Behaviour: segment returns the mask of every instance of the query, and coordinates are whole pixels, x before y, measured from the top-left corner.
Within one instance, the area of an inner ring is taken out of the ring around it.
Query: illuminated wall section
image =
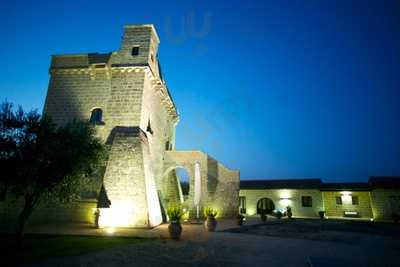
[[[286,210],[287,206],[291,206],[293,216],[302,217],[318,217],[318,212],[324,209],[324,207],[321,193],[319,189],[241,189],[239,195],[246,198],[246,215],[253,216],[257,216],[257,202],[264,198],[269,198],[273,202],[276,209]],[[305,207],[302,204],[302,197],[305,196],[311,197],[312,201],[312,205]]]
[[[144,175],[145,179],[146,193],[148,213],[148,222],[150,227],[153,227],[162,223],[162,217],[159,198],[158,197],[155,179],[153,165],[153,161],[149,151],[149,145],[146,139],[143,138],[144,136],[142,135],[142,149],[144,165]]]
[[[370,191],[323,191],[322,193],[324,201],[326,216],[331,217],[344,217],[345,212],[352,212],[356,213],[358,217],[365,218],[373,218],[371,204]],[[358,204],[353,203],[352,198],[354,196],[358,197]],[[337,198],[341,200],[341,204],[338,199]]]
[[[117,127],[113,131],[110,137],[112,140],[109,158],[104,179],[104,185],[107,196],[111,203],[110,208],[102,208],[100,213],[99,224],[100,227],[150,227],[161,223],[161,214],[155,184],[148,153],[148,144],[146,136],[138,127]]]
[[[188,209],[190,218],[197,218],[197,206],[199,206],[199,215],[202,216],[203,208],[210,207],[218,210],[218,217],[231,218],[236,217],[239,204],[238,195],[239,197],[239,185],[240,175],[238,171],[229,169],[208,155],[200,151],[180,151],[172,150],[170,151],[165,151],[164,158],[164,171],[167,175],[170,170],[179,167],[186,169],[190,177],[189,181],[190,185],[189,196],[185,201],[185,205]]]
[[[392,220],[393,206],[394,203],[397,208],[400,198],[400,190],[385,188],[376,188],[370,193],[373,213],[375,219],[384,220]]]

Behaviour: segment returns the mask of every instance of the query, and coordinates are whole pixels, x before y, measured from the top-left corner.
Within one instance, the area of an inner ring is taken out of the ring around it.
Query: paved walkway
[[[308,266],[311,261],[315,267],[322,266],[395,266],[400,252],[398,248],[385,244],[385,238],[379,238],[372,242],[360,242],[356,244],[351,244],[340,242],[309,240],[275,237],[260,235],[251,235],[242,233],[216,232],[212,233],[206,232],[202,224],[184,224],[181,242],[168,239],[168,226],[164,224],[152,229],[115,229],[111,234],[108,229],[95,229],[87,225],[77,225],[29,227],[26,232],[33,233],[46,233],[84,235],[106,235],[146,237],[155,238],[145,242],[108,249],[79,256],[49,259],[35,266],[58,266],[62,267],[71,266],[75,267],[92,266],[100,267],[121,266],[131,267],[140,266],[150,267],[155,266],[171,267],[182,266],[299,266]],[[218,231],[236,227],[234,220],[219,220]],[[259,220],[255,219],[246,221],[246,225],[259,224]]]
[[[150,229],[148,228],[111,228],[95,229],[92,225],[86,224],[53,224],[45,225],[40,225],[27,226],[25,233],[57,234],[76,235],[90,235],[107,236],[109,235],[130,237],[128,236],[153,238],[169,238],[168,228],[168,224],[162,224],[156,227]],[[183,229],[181,239],[186,240],[197,240],[209,234],[205,229],[203,223],[191,223],[187,222],[182,224]],[[217,231],[221,231],[232,228],[238,227],[235,220],[218,219]],[[247,225],[252,225],[261,223],[259,219],[251,219],[244,223]]]
[[[375,247],[356,246],[343,243],[292,239],[220,232],[215,232],[203,236],[197,240],[184,240],[178,241],[158,239],[152,240],[138,244],[123,246],[80,256],[51,259],[33,266],[50,267],[56,266],[61,267],[69,266],[74,267],[92,266],[101,267],[112,267],[116,266],[129,267],[139,266],[148,267],[205,266],[267,266],[271,267],[278,266],[310,266],[308,262],[313,261],[315,267],[322,266],[328,267],[337,266],[361,266],[365,267],[372,266],[396,266],[399,251],[382,247],[380,243]]]

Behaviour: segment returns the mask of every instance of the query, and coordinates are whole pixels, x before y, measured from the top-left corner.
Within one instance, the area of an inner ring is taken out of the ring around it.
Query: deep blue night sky
[[[49,76],[50,54],[98,52],[118,50],[124,24],[154,23],[162,40],[159,53],[165,78],[182,118],[177,129],[177,149],[201,149],[231,168],[240,169],[242,179],[319,177],[327,181],[364,181],[371,175],[400,175],[400,5],[390,1],[225,1],[178,1],[169,3],[150,1],[75,1],[3,1],[0,13],[1,30],[0,55],[3,67],[0,73],[0,96],[28,109],[35,108],[42,110]]]

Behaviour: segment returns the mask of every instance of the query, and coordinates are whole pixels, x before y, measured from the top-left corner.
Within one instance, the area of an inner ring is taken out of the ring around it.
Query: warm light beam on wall
[[[352,198],[351,194],[353,194],[349,191],[343,191],[341,192],[340,192],[342,200],[342,201],[344,204],[348,204],[352,202]]]

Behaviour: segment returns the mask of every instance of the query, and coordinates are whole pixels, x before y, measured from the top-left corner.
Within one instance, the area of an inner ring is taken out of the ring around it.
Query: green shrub
[[[184,214],[183,210],[181,206],[172,206],[167,209],[167,214],[169,218],[169,221],[173,223],[179,223],[181,219]]]
[[[217,210],[209,207],[207,209],[206,207],[204,211],[205,217],[214,219],[217,216],[218,212]]]

